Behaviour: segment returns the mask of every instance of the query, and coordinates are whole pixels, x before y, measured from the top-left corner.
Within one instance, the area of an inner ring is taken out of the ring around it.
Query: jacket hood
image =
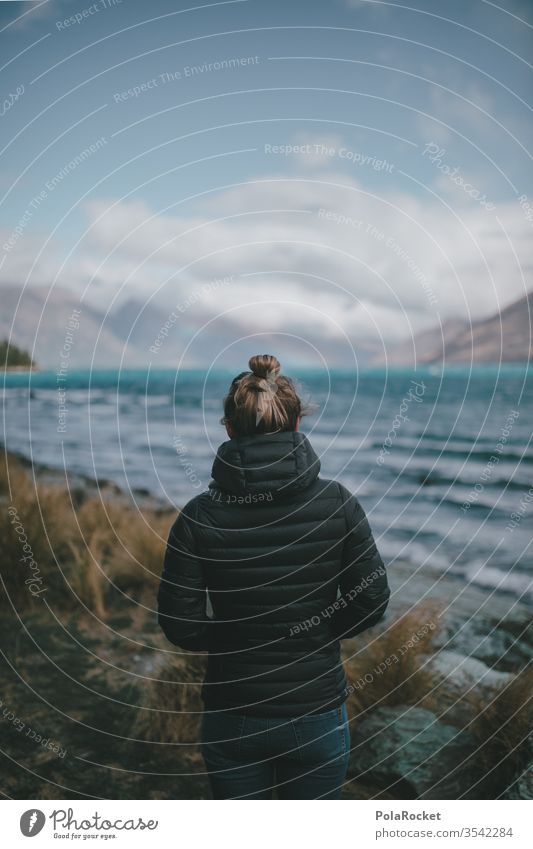
[[[313,483],[320,471],[320,461],[304,433],[291,431],[234,438],[225,442],[219,447],[212,469],[213,480],[209,486],[239,495],[264,493],[277,498],[303,490]]]

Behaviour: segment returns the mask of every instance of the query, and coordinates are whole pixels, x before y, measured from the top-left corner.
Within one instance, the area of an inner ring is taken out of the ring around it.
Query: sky
[[[203,323],[229,320],[241,332],[281,332],[299,337],[400,339],[451,319],[474,320],[487,316],[531,290],[533,217],[532,120],[533,0],[382,2],[378,0],[229,0],[225,2],[110,0],[45,0],[41,2],[0,2],[0,284],[68,289],[81,302],[116,312],[128,299],[184,313]]]

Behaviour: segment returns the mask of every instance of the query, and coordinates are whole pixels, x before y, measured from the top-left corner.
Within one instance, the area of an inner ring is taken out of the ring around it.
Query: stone
[[[520,800],[529,800],[533,799],[533,765],[530,765],[521,776],[507,791],[502,798]]]
[[[445,679],[448,686],[459,692],[465,692],[475,686],[490,687],[502,686],[509,682],[513,677],[510,673],[496,671],[474,657],[469,657],[453,651],[442,650],[429,659],[429,663],[434,670]]]
[[[371,784],[399,799],[443,799],[476,798],[476,771],[472,761],[476,746],[472,735],[453,726],[440,722],[435,714],[427,709],[409,706],[385,706],[374,710],[352,729],[350,776],[354,780]]]

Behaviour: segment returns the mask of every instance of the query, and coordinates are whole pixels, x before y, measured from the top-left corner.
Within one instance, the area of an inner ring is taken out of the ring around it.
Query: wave
[[[496,567],[486,566],[482,564],[475,563],[465,570],[465,576],[469,582],[497,590],[511,592],[516,595],[522,596],[533,599],[533,577],[521,571],[514,569],[504,571]]]

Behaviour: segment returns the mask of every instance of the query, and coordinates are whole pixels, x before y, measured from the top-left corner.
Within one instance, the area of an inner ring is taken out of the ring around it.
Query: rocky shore
[[[359,721],[355,717],[352,738],[351,774],[358,783],[368,783],[379,797],[383,794],[392,798],[495,798],[533,799],[533,610],[509,594],[492,591],[466,583],[458,578],[427,570],[415,570],[408,564],[398,563],[388,569],[392,595],[387,620],[372,630],[385,632],[391,621],[423,602],[436,624],[429,651],[422,652],[417,659],[421,667],[427,671],[432,689],[407,703],[377,705]]]

